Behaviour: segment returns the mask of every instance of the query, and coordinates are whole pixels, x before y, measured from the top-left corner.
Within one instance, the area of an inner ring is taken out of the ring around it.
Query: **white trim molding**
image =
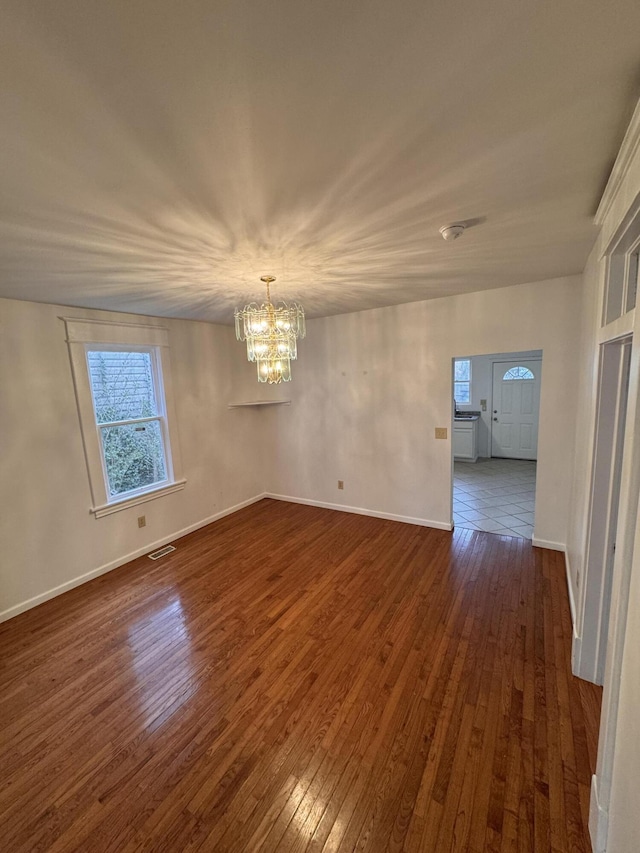
[[[591,838],[593,853],[605,853],[608,831],[608,813],[600,802],[598,794],[598,777],[593,774],[591,782],[589,818],[589,833]]]
[[[541,539],[534,535],[532,539],[532,544],[533,546],[561,552],[566,552],[566,545],[562,543]]]
[[[598,226],[602,226],[618,195],[628,171],[634,159],[640,150],[640,100],[637,105],[627,130],[595,215],[595,222]]]
[[[565,561],[566,579],[572,624],[571,670],[574,675],[580,677],[581,649],[581,638],[578,632],[578,615],[576,601],[576,590],[574,590],[573,573],[571,569],[568,551],[565,548]]]
[[[568,592],[574,640],[577,638],[577,612],[573,584],[573,578],[570,566],[568,553],[567,553],[565,548],[565,567]]]
[[[265,493],[264,497],[282,501],[355,514],[395,521],[448,531],[453,530],[453,524],[389,513],[364,508],[319,501],[315,500],[271,493]]]
[[[167,485],[144,492],[136,496],[91,508],[90,511],[97,518],[103,517],[173,493],[184,489],[186,482],[186,478]]]
[[[265,498],[266,494],[262,493],[222,510],[210,516],[143,546],[121,557],[87,572],[9,608],[0,613],[0,623],[8,620],[34,607],[142,556],[151,552],[186,535],[240,510]]]
[[[168,328],[161,326],[136,323],[123,323],[81,318],[64,318],[69,355],[92,503],[91,511],[97,519],[184,488],[185,480],[183,473],[177,422],[176,406],[173,391]],[[95,347],[109,351],[125,347],[148,353],[151,362],[157,405],[156,419],[161,431],[167,477],[154,488],[132,491],[119,497],[111,496],[108,487],[108,478],[100,435],[101,425],[97,425],[87,361],[90,348]]]
[[[79,317],[61,317],[65,325],[68,343],[96,343],[125,344],[155,346],[169,346],[168,327],[146,323],[136,323],[91,319]]]

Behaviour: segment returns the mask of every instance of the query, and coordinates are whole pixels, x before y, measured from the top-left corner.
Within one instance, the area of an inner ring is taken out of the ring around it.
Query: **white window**
[[[607,254],[602,325],[608,325],[636,308],[638,286],[640,278],[640,211],[634,219]]]
[[[98,517],[160,496],[184,487],[185,481],[179,477],[179,455],[176,441],[172,441],[172,406],[167,329],[158,326],[110,323],[86,320],[65,319],[93,503],[91,510]]]
[[[471,359],[454,359],[454,398],[456,402],[456,406],[462,404],[471,404]]]
[[[162,382],[157,348],[146,348],[142,350],[107,348],[89,344],[86,351],[88,370],[108,495],[110,499],[141,492],[168,482],[171,456],[164,407],[162,403]]]

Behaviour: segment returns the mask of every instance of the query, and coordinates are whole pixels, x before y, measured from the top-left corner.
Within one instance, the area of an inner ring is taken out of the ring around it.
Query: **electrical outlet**
[[[438,439],[447,439],[447,428],[437,428],[436,426],[435,431],[435,438]]]
[[[137,522],[138,520],[138,528],[142,528],[146,526],[146,516],[142,516],[138,517]]]
[[[342,480],[338,480],[338,489],[340,490],[344,490],[344,481]]]

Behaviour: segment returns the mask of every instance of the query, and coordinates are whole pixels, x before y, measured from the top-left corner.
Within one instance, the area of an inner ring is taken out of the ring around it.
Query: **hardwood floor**
[[[0,846],[7,851],[274,851],[304,853],[367,851],[520,851],[586,851],[590,775],[600,690],[570,676],[570,622],[562,554],[532,548],[529,541],[467,530],[451,533],[309,507],[265,500],[178,541],[176,552],[156,563],[143,557],[0,626]]]

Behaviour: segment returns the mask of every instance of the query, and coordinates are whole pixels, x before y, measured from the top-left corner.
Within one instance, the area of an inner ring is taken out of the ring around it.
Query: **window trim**
[[[65,324],[75,392],[92,502],[90,512],[99,518],[183,489],[187,481],[182,475],[182,464],[176,425],[177,421],[171,378],[168,330],[165,326],[61,317]],[[100,433],[100,426],[97,422],[88,369],[87,352],[91,350],[122,350],[123,346],[130,350],[151,352],[154,363],[153,373],[158,407],[162,414],[153,418],[160,420],[165,448],[167,478],[158,484],[125,493],[121,496],[110,497],[107,486],[108,482]]]

